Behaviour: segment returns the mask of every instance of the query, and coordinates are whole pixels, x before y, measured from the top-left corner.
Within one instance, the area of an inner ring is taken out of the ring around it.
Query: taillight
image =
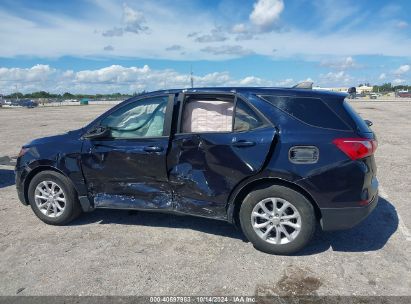
[[[333,139],[333,143],[342,151],[349,157],[353,160],[364,158],[371,155],[376,151],[378,144],[376,140],[364,138],[338,138],[334,140]]]

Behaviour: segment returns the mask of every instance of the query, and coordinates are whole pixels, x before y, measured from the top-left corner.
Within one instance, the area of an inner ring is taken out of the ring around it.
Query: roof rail
[[[292,87],[294,89],[312,89],[313,87],[313,82],[309,81],[306,81],[299,83]]]

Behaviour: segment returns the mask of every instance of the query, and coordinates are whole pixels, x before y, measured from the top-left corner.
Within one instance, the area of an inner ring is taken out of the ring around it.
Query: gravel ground
[[[348,231],[322,233],[318,232],[310,245],[302,252],[292,257],[268,255],[255,250],[250,243],[245,242],[241,233],[227,223],[199,218],[151,213],[108,210],[100,210],[84,215],[69,226],[61,227],[48,226],[36,218],[30,208],[19,203],[14,186],[13,166],[8,165],[8,158],[16,155],[21,145],[33,138],[54,134],[83,126],[94,117],[106,110],[108,106],[81,106],[26,109],[0,109],[0,236],[0,295],[248,295],[293,294],[324,295],[411,295],[411,227],[410,184],[411,154],[409,150],[411,142],[411,102],[356,102],[352,103],[365,119],[372,120],[379,139],[379,147],[376,155],[381,186],[381,200],[375,211],[360,225]]]

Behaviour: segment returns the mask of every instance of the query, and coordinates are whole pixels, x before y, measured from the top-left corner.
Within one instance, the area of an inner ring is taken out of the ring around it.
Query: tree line
[[[373,92],[395,92],[401,90],[407,90],[411,92],[411,85],[398,85],[394,86],[390,83],[385,83],[381,85],[374,85],[373,88]]]
[[[42,98],[59,99],[63,100],[70,99],[81,99],[85,98],[94,100],[107,99],[122,99],[143,94],[145,93],[145,91],[139,92],[135,92],[132,94],[113,93],[111,94],[74,94],[67,92],[60,94],[51,93],[44,91],[40,91],[36,92],[28,93],[25,94],[18,92],[3,96],[7,99],[35,99]]]

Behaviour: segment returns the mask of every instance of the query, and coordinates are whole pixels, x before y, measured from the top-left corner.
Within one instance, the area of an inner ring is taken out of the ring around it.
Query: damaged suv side
[[[257,249],[274,254],[290,254],[302,249],[311,239],[318,220],[324,230],[346,229],[354,226],[368,215],[376,205],[378,198],[376,167],[373,154],[377,144],[375,136],[368,126],[352,109],[345,99],[345,94],[300,89],[270,88],[204,88],[200,89],[157,91],[127,100],[108,111],[84,128],[55,136],[37,139],[23,146],[16,164],[16,184],[19,197],[23,204],[30,205],[36,215],[45,223],[59,225],[69,223],[81,213],[99,208],[152,210],[205,217],[236,223]]]

